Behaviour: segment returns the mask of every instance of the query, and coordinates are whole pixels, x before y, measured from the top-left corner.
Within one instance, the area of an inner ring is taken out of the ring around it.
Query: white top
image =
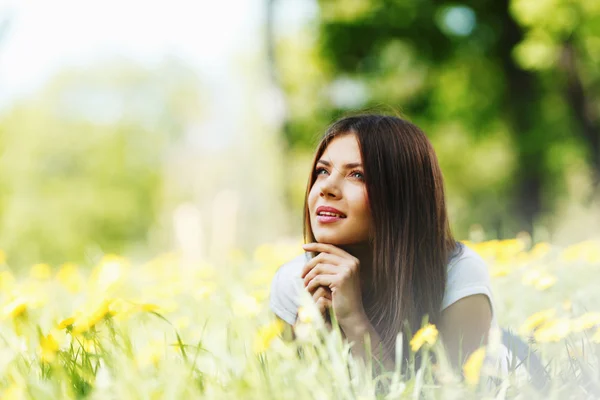
[[[462,244],[463,250],[459,257],[453,256],[447,266],[447,281],[441,308],[443,310],[462,298],[476,294],[483,294],[487,296],[490,302],[492,311],[492,326],[497,326],[497,322],[494,301],[491,288],[490,277],[486,263],[476,252]],[[295,324],[299,303],[299,294],[301,290],[305,290],[301,276],[302,269],[309,260],[309,254],[305,253],[298,256],[280,267],[275,274],[271,284],[270,303],[271,310],[284,321],[291,325]]]

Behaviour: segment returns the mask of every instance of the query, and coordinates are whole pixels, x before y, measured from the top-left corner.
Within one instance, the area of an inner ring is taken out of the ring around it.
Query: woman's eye
[[[364,175],[360,172],[356,171],[354,172],[352,172],[351,175],[353,177],[355,177],[359,179],[364,179]]]
[[[315,170],[315,175],[320,175],[324,172],[327,172],[327,170],[323,168],[319,168]]]

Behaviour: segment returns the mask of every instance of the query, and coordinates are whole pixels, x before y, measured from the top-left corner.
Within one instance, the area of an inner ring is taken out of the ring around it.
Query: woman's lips
[[[337,222],[345,218],[343,218],[335,216],[331,216],[319,215],[317,217],[317,221],[324,224],[332,223]]]

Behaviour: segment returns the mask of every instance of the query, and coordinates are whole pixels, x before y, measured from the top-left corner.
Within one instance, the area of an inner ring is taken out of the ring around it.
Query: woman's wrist
[[[346,337],[358,338],[362,339],[365,333],[370,333],[371,329],[371,325],[365,313],[361,311],[361,313],[352,314],[347,317],[343,319],[339,319],[338,323],[341,329],[343,330]]]

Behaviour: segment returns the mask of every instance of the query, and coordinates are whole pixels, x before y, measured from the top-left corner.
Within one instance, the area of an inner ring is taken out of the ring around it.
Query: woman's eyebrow
[[[362,163],[348,163],[343,166],[343,167],[347,169],[359,167],[363,167]],[[316,162],[319,163],[323,164],[327,166],[331,166],[331,163],[328,161],[321,159]]]

